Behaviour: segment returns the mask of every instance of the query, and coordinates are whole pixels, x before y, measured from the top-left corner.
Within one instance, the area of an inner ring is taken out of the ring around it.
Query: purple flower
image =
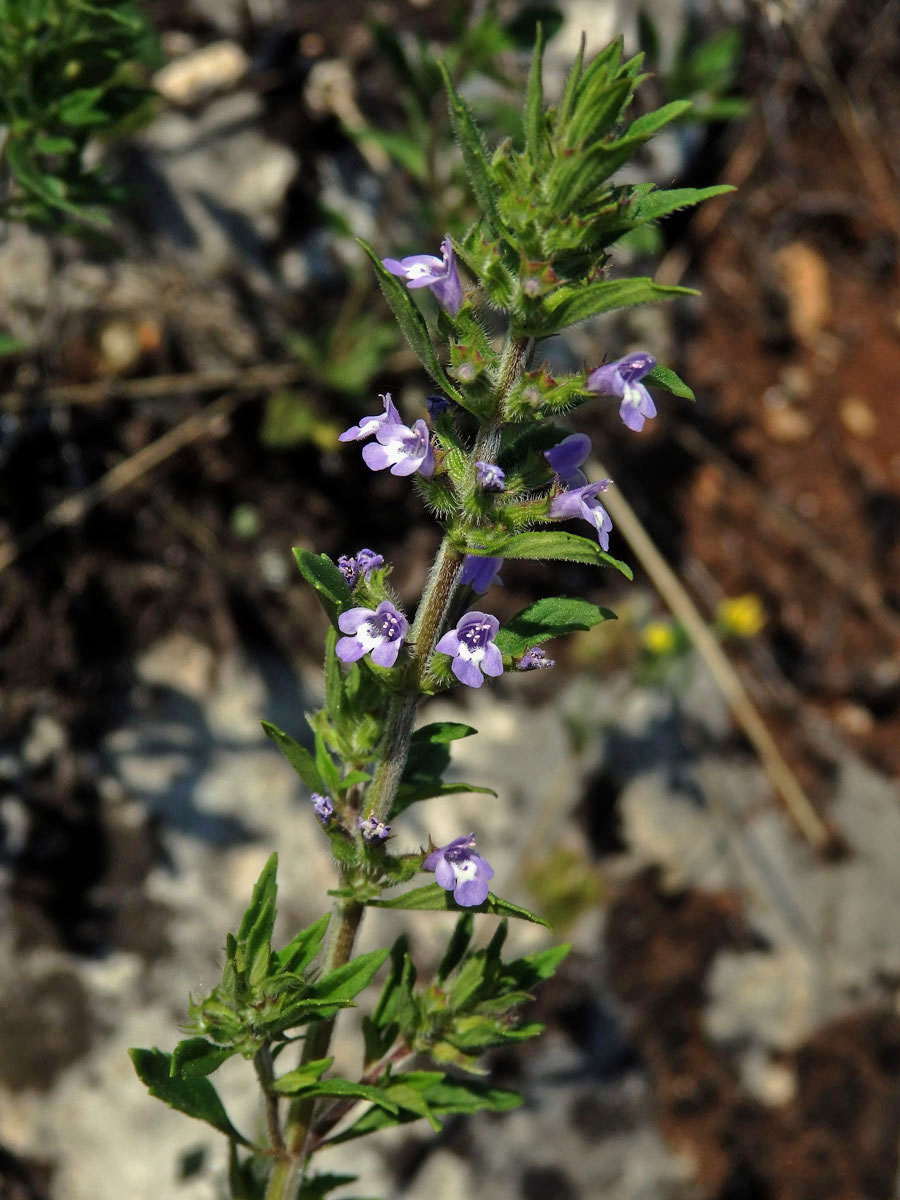
[[[370,652],[373,661],[380,666],[390,669],[395,664],[401,644],[408,630],[407,620],[389,600],[383,600],[376,610],[357,606],[344,612],[338,617],[338,626],[343,633],[350,635],[339,639],[336,646],[337,655],[343,662],[354,662]]]
[[[619,416],[629,429],[640,432],[646,420],[655,417],[657,412],[654,402],[645,386],[638,381],[656,366],[656,359],[647,352],[637,352],[595,369],[587,376],[586,387],[590,391],[605,395],[618,395],[621,399]]]
[[[388,258],[382,260],[385,267],[391,274],[405,278],[409,289],[429,287],[442,307],[455,317],[463,303],[462,288],[455,262],[453,245],[447,236],[441,243],[442,259],[429,255],[415,255],[399,260]]]
[[[521,658],[516,665],[517,670],[524,671],[528,671],[551,668],[555,666],[555,660],[548,658],[545,651],[540,646],[534,646],[525,651]]]
[[[371,812],[365,819],[359,818],[357,823],[362,833],[363,838],[368,841],[373,841],[377,839],[384,840],[390,835],[391,826],[376,819],[373,812]]]
[[[472,610],[460,619],[455,630],[445,633],[435,647],[436,651],[453,657],[452,670],[457,679],[465,685],[476,688],[481,686],[483,681],[482,671],[489,676],[500,676],[503,671],[502,655],[493,641],[499,629],[499,620],[490,614]]]
[[[568,488],[583,486],[588,481],[580,468],[591,452],[590,438],[586,434],[572,433],[555,446],[544,452],[544,456],[553,471]]]
[[[475,463],[478,485],[482,490],[490,492],[503,492],[505,488],[505,472],[497,465],[478,460]]]
[[[437,882],[442,888],[453,892],[455,902],[463,907],[479,906],[486,900],[489,893],[488,882],[494,875],[494,871],[484,858],[474,852],[475,838],[474,833],[454,839],[446,847],[434,849],[424,860],[422,869],[435,872]]]
[[[381,394],[384,408],[384,413],[362,418],[358,424],[349,428],[339,436],[339,441],[362,440],[375,434],[378,430],[387,425],[402,425],[401,417],[391,399],[390,393]]]
[[[376,471],[390,468],[392,475],[407,476],[417,471],[425,477],[430,477],[434,471],[434,454],[431,446],[429,430],[424,420],[419,418],[411,428],[399,423],[384,423],[375,431],[376,443],[369,443],[363,450],[363,459],[371,469]]]
[[[552,500],[547,514],[550,519],[581,518],[591,523],[597,530],[599,544],[605,552],[609,547],[609,533],[612,529],[612,523],[605,509],[596,498],[596,493],[607,489],[611,481],[608,479],[563,492]]]
[[[313,792],[311,797],[317,816],[322,820],[323,824],[327,824],[333,814],[334,809],[332,800],[329,796]]]
[[[502,557],[467,555],[464,560],[459,582],[462,586],[468,584],[479,595],[484,594],[494,582],[503,587],[503,581],[498,577],[503,563]]]
[[[367,548],[359,550],[354,558],[342,554],[339,558],[337,564],[347,580],[348,585],[352,590],[362,573],[367,583],[373,570],[381,568],[384,564],[384,560],[382,556]]]
[[[429,395],[425,397],[425,402],[430,418],[434,421],[439,416],[450,409],[451,403],[449,399],[440,395]]]

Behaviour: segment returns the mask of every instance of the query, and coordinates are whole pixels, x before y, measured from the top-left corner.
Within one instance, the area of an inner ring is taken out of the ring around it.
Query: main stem
[[[464,556],[445,536],[433,562],[409,636],[412,654],[404,689],[394,694],[389,706],[379,756],[379,765],[367,791],[366,808],[379,822],[388,820],[406,762],[422,683],[456,589]],[[276,1158],[267,1187],[266,1200],[294,1200],[304,1166],[305,1150],[316,1101],[297,1099],[290,1106],[284,1140],[286,1152]],[[472,458],[492,461],[497,454],[504,401],[523,369],[528,354],[529,338],[508,338],[503,349],[495,392],[495,420],[479,432]],[[326,974],[349,961],[365,907],[356,901],[340,897],[335,903],[322,963],[322,974]],[[327,1056],[335,1019],[314,1023],[305,1038],[301,1064]],[[346,887],[348,882],[342,869],[340,887]]]

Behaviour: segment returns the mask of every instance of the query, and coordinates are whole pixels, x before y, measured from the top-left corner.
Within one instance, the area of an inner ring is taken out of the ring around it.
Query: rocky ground
[[[665,400],[655,430],[631,442],[594,409],[580,423],[709,618],[723,597],[753,591],[766,613],[763,633],[728,650],[831,834],[829,854],[816,854],[793,828],[695,651],[648,664],[641,633],[663,610],[641,573],[631,592],[573,568],[554,586],[616,608],[621,621],[565,648],[555,672],[507,680],[447,711],[481,730],[454,753],[458,776],[496,788],[498,801],[465,796],[413,808],[403,834],[412,843],[476,828],[510,900],[552,909],[573,954],[535,1004],[549,1031],[539,1043],[493,1063],[495,1078],[525,1095],[518,1112],[333,1150],[326,1168],[361,1174],[364,1195],[451,1200],[479,1192],[505,1199],[886,1200],[898,1194],[900,937],[896,934],[900,693],[898,539],[900,431],[892,389],[900,362],[896,206],[866,154],[896,172],[898,44],[887,5],[825,6],[800,27],[732,12],[746,30],[741,83],[757,102],[746,120],[665,145],[645,169],[659,179],[738,183],[737,197],[671,230],[662,271],[703,288],[704,299],[676,314],[639,313],[615,330],[581,327],[559,358],[599,360],[608,343],[650,345],[698,388],[697,408]],[[371,15],[439,39],[447,33],[440,4],[258,6],[151,4],[176,72],[160,83],[172,94],[155,121],[116,152],[135,192],[110,248],[8,227],[0,244],[0,323],[31,349],[2,365],[0,519],[2,941],[8,968],[0,980],[0,1194],[13,1200],[212,1200],[223,1189],[224,1161],[215,1137],[146,1097],[124,1052],[130,1044],[171,1046],[190,991],[207,985],[263,861],[279,849],[283,931],[316,917],[332,877],[299,782],[260,731],[261,716],[301,736],[303,709],[316,702],[321,621],[289,561],[292,543],[338,553],[369,543],[393,559],[402,599],[413,605],[435,538],[401,481],[369,475],[332,440],[365,395],[390,387],[412,405],[424,386],[404,350],[353,323],[375,305],[340,220],[379,245],[422,221],[415,187],[372,146],[345,134],[362,117],[397,125],[396,86],[364,20]],[[499,604],[510,613],[535,596],[547,577],[510,568]],[[255,1097],[234,1074],[223,1085],[239,1125],[259,1123]],[[188,54],[215,48],[217,86],[192,94]],[[573,2],[550,54],[565,63],[586,16]],[[435,917],[407,923],[423,962],[438,954]],[[845,83],[871,138],[857,142],[826,62]],[[298,329],[315,335],[329,364],[363,372],[336,377],[289,338]],[[588,5],[598,44],[629,14]],[[278,441],[275,395],[298,417],[302,437]],[[366,923],[364,949],[401,930],[395,914]],[[658,5],[661,28],[678,27],[680,5]],[[530,926],[513,931],[521,949],[544,943]]]

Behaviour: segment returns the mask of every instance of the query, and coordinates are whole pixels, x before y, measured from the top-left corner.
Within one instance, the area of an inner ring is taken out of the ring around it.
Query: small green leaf
[[[477,907],[463,908],[456,904],[451,893],[434,883],[410,891],[389,900],[374,899],[367,902],[370,906],[402,910],[489,913],[493,915],[515,917],[551,928],[546,921],[535,914],[489,893],[485,903]]]
[[[657,220],[675,211],[702,203],[711,198],[734,191],[734,187],[730,185],[717,185],[700,189],[691,188],[654,190],[635,200],[628,210],[629,223],[633,223]]]
[[[291,765],[311,791],[324,793],[328,790],[320,775],[315,759],[308,749],[302,746],[286,733],[270,722],[264,720],[260,723],[265,733],[278,747]]]
[[[386,1096],[381,1088],[337,1078],[295,1087],[291,1085],[281,1086],[290,1077],[286,1076],[274,1082],[273,1089],[281,1094],[292,1095],[301,1095],[305,1097],[349,1097],[367,1100],[392,1113],[399,1112],[398,1105]],[[291,1075],[298,1074],[292,1071]]]
[[[449,397],[459,402],[462,397],[447,375],[437,356],[423,316],[416,306],[409,290],[401,280],[387,271],[374,249],[360,238],[359,243],[371,259],[381,289],[412,349],[436,383],[444,390]]]
[[[616,567],[630,581],[633,577],[630,568],[623,562],[614,558],[600,548],[596,542],[567,532],[546,530],[518,534],[496,549],[495,553],[505,558],[516,559],[559,560],[577,562],[591,565]],[[478,553],[474,549],[469,553]]]
[[[330,921],[330,914],[325,914],[311,926],[298,932],[293,939],[274,955],[279,972],[299,975],[319,951]]]
[[[349,1175],[332,1173],[323,1173],[304,1179],[301,1187],[298,1200],[325,1200],[329,1193],[340,1187],[356,1182],[358,1177]]]
[[[426,743],[431,744],[438,744],[447,743],[474,735],[478,731],[470,726],[456,722],[443,721],[429,724],[420,728],[413,733],[411,740],[412,744]]]
[[[351,601],[350,591],[345,576],[326,554],[318,554],[301,547],[293,547],[293,553],[298,566],[305,579],[315,590],[332,624],[336,624],[337,616]]]
[[[680,296],[699,294],[695,289],[658,284],[648,277],[634,277],[621,280],[607,280],[576,288],[562,288],[552,295],[535,320],[535,327],[532,331],[527,320],[518,332],[542,338],[597,315],[622,308],[661,301]]]
[[[345,1003],[351,1001],[368,985],[387,958],[389,953],[388,949],[381,949],[354,958],[350,962],[319,979],[306,993],[304,1001],[310,1000],[332,1003]]]
[[[462,960],[471,941],[474,928],[474,920],[471,913],[465,912],[460,916],[438,969],[437,976],[437,981],[442,984]]]
[[[436,778],[434,779],[418,779],[402,785],[398,790],[391,809],[391,818],[394,818],[415,803],[443,796],[469,793],[484,794],[496,797],[497,793],[491,788],[474,785],[460,781],[446,782]]]
[[[173,1078],[186,1078],[209,1075],[238,1051],[234,1047],[218,1046],[202,1037],[193,1037],[181,1041],[175,1046],[170,1063],[170,1073]]]
[[[505,654],[520,654],[530,647],[554,637],[564,636],[573,632],[587,630],[608,619],[615,619],[615,613],[579,598],[553,597],[539,600],[514,615],[499,632],[495,640],[498,648]]]
[[[542,76],[542,62],[544,50],[544,35],[542,25],[538,21],[526,97],[525,120],[526,150],[534,167],[539,168],[542,159],[544,124]]]
[[[335,1058],[331,1057],[311,1061],[279,1077],[272,1082],[271,1089],[279,1094],[292,1095],[305,1088],[318,1082],[321,1077],[333,1064]]]
[[[171,1107],[190,1116],[208,1123],[231,1139],[246,1147],[253,1148],[252,1144],[231,1123],[214,1086],[205,1078],[184,1079],[171,1077],[171,1056],[157,1049],[132,1048],[128,1051],[138,1076],[148,1089],[151,1095],[162,1100]]]
[[[474,194],[483,214],[493,227],[496,233],[500,233],[503,227],[497,206],[496,187],[492,178],[487,154],[482,135],[467,105],[458,94],[445,64],[439,63],[448,97],[451,122],[462,152],[465,168]]]
[[[695,402],[695,395],[692,389],[671,369],[662,365],[658,364],[653,370],[645,375],[644,379],[647,383],[661,387],[674,395]]]

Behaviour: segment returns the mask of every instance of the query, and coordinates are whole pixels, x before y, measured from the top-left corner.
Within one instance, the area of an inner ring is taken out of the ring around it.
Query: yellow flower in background
[[[723,634],[747,638],[755,637],[761,631],[765,623],[765,614],[759,597],[753,593],[747,593],[740,596],[727,599],[720,604],[717,611],[717,622]]]
[[[641,639],[644,649],[656,656],[662,656],[670,654],[675,650],[677,641],[675,629],[670,622],[658,620],[648,623],[642,630]]]

